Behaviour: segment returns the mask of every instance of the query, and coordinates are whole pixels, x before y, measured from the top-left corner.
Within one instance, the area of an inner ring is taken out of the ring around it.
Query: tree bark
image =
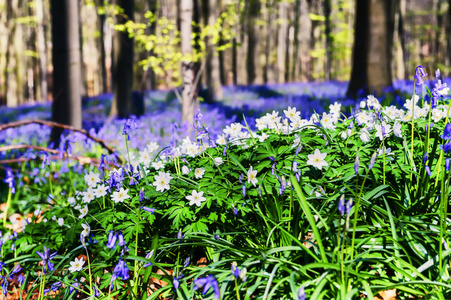
[[[382,0],[368,0],[366,1],[356,0],[356,12],[355,35],[353,53],[353,64],[350,83],[347,92],[347,96],[353,98],[358,97],[361,92],[368,93],[374,93],[379,95],[384,91],[389,91],[393,89],[392,82],[391,64],[393,37],[394,15],[394,2]]]
[[[116,116],[121,119],[128,118],[133,113],[138,116],[143,113],[138,111],[134,112],[132,96],[133,82],[134,47],[133,42],[133,38],[130,38],[127,32],[116,31],[114,32],[113,51],[113,94],[114,94],[110,117],[114,117]],[[117,24],[124,24],[129,20],[133,21],[134,11],[134,0],[117,0],[117,5],[123,9],[123,12],[117,16]]]
[[[180,33],[181,43],[181,49],[182,55],[186,57],[182,63],[182,121],[191,124],[193,123],[195,104],[195,98],[194,77],[195,79],[194,69],[191,57],[193,53],[191,42],[192,31],[193,9],[194,4],[192,0],[180,0],[180,24],[181,29]]]
[[[52,31],[52,35],[53,91],[52,121],[68,125],[80,129],[82,128],[81,88],[81,65],[79,37],[79,7],[77,1],[67,0],[51,0]],[[52,128],[51,140],[57,145],[62,132],[61,129]]]
[[[219,56],[216,49],[216,45],[212,41],[212,39],[207,37],[206,40],[206,80],[208,92],[208,98],[213,101],[223,99],[223,93],[221,80]],[[216,22],[217,18],[219,18],[220,11],[220,7],[217,2],[217,0],[209,0],[202,3],[206,6],[204,20],[206,21],[207,25],[212,27]]]
[[[286,50],[287,43],[286,43],[288,31],[288,17],[287,13],[288,7],[288,3],[284,1],[280,2],[279,1],[278,26],[278,32],[277,39],[278,37],[277,48],[277,62],[278,78],[278,82],[281,83],[285,82],[285,63],[286,61],[285,56],[287,53],[287,48]]]
[[[331,24],[331,0],[324,0],[324,4],[325,24],[325,41],[326,53],[325,74],[325,79],[330,81],[331,77],[331,65],[332,59],[331,55],[332,45]]]
[[[37,44],[36,47],[38,51],[39,58],[39,62],[40,94],[38,99],[44,102],[48,101],[48,95],[47,72],[47,60],[45,39],[44,22],[44,12],[42,0],[36,0],[36,9],[37,25],[36,40]]]
[[[247,84],[260,84],[263,82],[261,66],[260,61],[260,40],[259,35],[260,31],[260,27],[258,24],[257,19],[260,13],[260,0],[249,0],[249,4],[247,13],[248,17],[248,24],[247,63]]]
[[[299,67],[297,72],[299,75],[299,80],[304,81],[308,81],[312,79],[310,48],[311,49],[312,22],[309,16],[309,5],[307,0],[299,0],[299,21],[298,38],[297,36],[299,42],[298,57],[297,61],[300,61]]]

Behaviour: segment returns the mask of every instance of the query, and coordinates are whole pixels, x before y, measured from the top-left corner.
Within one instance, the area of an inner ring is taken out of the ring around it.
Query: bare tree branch
[[[49,121],[40,120],[36,119],[26,120],[8,123],[6,124],[0,125],[0,131],[10,128],[14,128],[30,124],[36,124],[45,125],[51,127],[57,127],[71,131],[80,133],[84,135],[88,138],[100,144],[104,148],[108,150],[109,154],[112,154],[116,152],[114,149],[106,145],[104,140],[95,137],[90,134],[85,130],[76,128],[71,126]],[[21,148],[31,148],[44,151],[47,151],[51,153],[59,153],[59,151],[57,150],[37,146],[25,145],[17,145]],[[3,151],[15,149],[20,149],[18,148],[10,148],[12,149],[7,148],[3,149],[5,147],[0,147],[0,151]],[[117,159],[120,164],[122,164],[122,159],[117,155]],[[4,146],[7,147],[13,147],[11,146]],[[56,151],[58,152],[51,152]],[[45,149],[39,149],[43,148]]]

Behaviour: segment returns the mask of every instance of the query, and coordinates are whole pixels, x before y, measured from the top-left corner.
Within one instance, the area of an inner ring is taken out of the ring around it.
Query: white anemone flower
[[[103,184],[102,184],[98,186],[97,187],[94,191],[95,196],[99,198],[100,197],[106,196],[107,192],[107,187]]]
[[[199,179],[202,178],[205,172],[206,171],[202,168],[196,168],[194,172],[194,174],[195,178]]]
[[[76,258],[75,257],[75,261],[69,263],[72,266],[67,269],[72,273],[82,270],[83,266],[85,263],[85,262],[82,256],[80,259]]]
[[[315,154],[312,154],[308,155],[308,158],[307,165],[311,165],[321,170],[322,168],[328,166],[328,164],[325,160],[325,158],[327,155],[327,153],[321,153],[319,149],[316,149],[314,153]]]
[[[80,225],[84,228],[83,229],[80,235],[82,235],[80,236],[84,238],[88,236],[89,236],[90,232],[90,230],[91,230],[89,225],[84,223],[83,223]]]
[[[86,184],[90,187],[94,187],[101,181],[100,176],[100,174],[96,174],[91,171],[90,173],[85,175],[84,177]]]
[[[190,200],[189,205],[196,205],[199,207],[200,207],[202,202],[206,201],[206,199],[207,198],[203,197],[204,191],[198,192],[194,190],[192,191],[192,195],[186,196],[186,199],[189,200]]]
[[[156,188],[157,191],[161,191],[164,192],[164,190],[169,190],[170,188],[169,183],[172,178],[170,175],[170,173],[167,173],[159,171],[159,174],[155,176],[155,181],[153,184]]]
[[[111,199],[116,203],[120,202],[124,202],[125,200],[130,198],[130,196],[128,194],[128,189],[124,189],[122,186],[119,191],[113,192]]]
[[[252,183],[254,187],[255,185],[256,187],[256,183],[258,183],[258,181],[256,177],[257,175],[257,170],[253,170],[253,168],[251,165],[250,168],[247,173],[248,181],[248,183]]]

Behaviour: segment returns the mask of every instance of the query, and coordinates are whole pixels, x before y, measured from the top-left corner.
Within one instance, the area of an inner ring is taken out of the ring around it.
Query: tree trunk
[[[149,72],[150,88],[151,90],[155,90],[157,87],[157,78],[153,68],[149,67],[148,72]],[[157,16],[158,2],[157,0],[150,0],[146,1],[148,2],[149,11],[153,13],[153,15]],[[156,27],[157,19],[149,26],[148,30],[149,36],[157,34],[156,33]],[[153,50],[148,53],[148,57],[153,56],[153,54]]]
[[[399,43],[396,49],[396,75],[397,79],[405,79],[406,70],[405,61],[405,45],[404,26],[405,4],[405,0],[401,0],[396,3],[396,7],[397,11],[396,16],[396,23],[397,27],[395,32],[396,36],[395,40]]]
[[[6,78],[6,70],[7,60],[6,58],[8,46],[8,33],[9,35],[8,26],[8,13],[7,4],[6,0],[0,0],[0,105],[6,105],[6,87],[7,83]]]
[[[219,56],[216,50],[216,46],[213,42],[212,39],[207,37],[206,44],[206,80],[208,91],[208,98],[211,100],[219,100],[223,98],[223,93],[221,80]],[[220,13],[220,7],[217,2],[217,0],[209,0],[202,3],[206,6],[204,20],[206,21],[207,25],[213,27],[219,17]]]
[[[351,78],[348,88],[347,96],[353,98],[357,97],[362,90],[365,93],[375,93],[379,95],[384,91],[393,89],[392,84],[391,64],[393,37],[394,15],[394,3],[390,1],[380,0],[374,0],[362,1],[356,0],[356,12],[355,35],[353,53],[353,64]]]
[[[98,44],[99,52],[99,62],[101,78],[100,77],[101,87],[101,91],[100,91],[102,94],[107,93],[108,89],[107,80],[106,57],[105,44],[105,27],[106,15],[104,14],[99,14],[98,24],[99,24],[98,30],[99,30]],[[101,6],[103,2],[102,0],[98,0],[98,1],[97,5]]]
[[[51,0],[52,31],[52,35],[53,91],[52,121],[73,126],[74,128],[82,128],[81,87],[81,65],[79,37],[79,7],[77,1],[67,0]],[[61,132],[61,129],[53,128],[51,138],[57,147]]]
[[[299,80],[303,81],[307,81],[312,79],[311,60],[310,52],[311,46],[311,40],[312,22],[309,16],[309,5],[307,0],[299,0],[299,24],[298,37],[299,44],[298,55],[298,59],[297,59],[300,63],[299,71],[300,76]]]
[[[277,49],[277,62],[278,78],[278,82],[281,83],[285,82],[285,56],[287,52],[286,46],[287,46],[286,39],[287,41],[288,27],[288,16],[287,11],[288,7],[288,3],[284,1],[279,2],[278,25],[279,23],[277,38],[278,36]]]
[[[331,56],[332,44],[331,23],[331,0],[324,0],[324,4],[325,24],[325,42],[326,54],[325,75],[325,79],[330,81],[331,77],[331,63],[332,59]]]
[[[130,38],[127,32],[116,31],[114,32],[113,59],[113,90],[114,96],[110,117],[116,116],[121,119],[127,118],[132,114],[139,115],[143,113],[142,111],[134,111],[132,98],[133,80],[134,49],[133,38]],[[133,21],[134,11],[134,0],[118,0],[117,5],[123,9],[123,13],[117,16],[117,24],[124,24],[129,20]]]
[[[247,83],[250,84],[261,84],[263,81],[260,60],[260,43],[259,39],[260,27],[258,24],[257,19],[260,13],[260,0],[249,0],[249,4],[247,13],[248,17],[248,38],[247,51],[248,49],[247,58],[247,76],[248,74]]]
[[[45,103],[48,99],[47,70],[47,60],[45,39],[44,24],[43,25],[44,19],[44,12],[42,0],[36,0],[36,7],[37,27],[36,38],[37,44],[36,46],[39,58],[39,72],[40,94],[37,98]]]
[[[192,32],[193,8],[194,5],[193,0],[180,0],[180,19],[181,29],[180,33],[181,43],[181,50],[182,54],[185,58],[182,63],[182,121],[191,124],[193,123],[195,104],[195,94],[194,81],[195,75],[191,55],[192,57],[193,51],[191,41]]]

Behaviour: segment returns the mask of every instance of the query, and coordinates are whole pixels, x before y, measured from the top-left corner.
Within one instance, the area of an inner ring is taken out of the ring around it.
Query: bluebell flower
[[[237,279],[240,277],[240,271],[238,267],[236,262],[232,262],[234,263],[231,263],[231,271],[233,276]]]
[[[139,202],[141,203],[144,198],[145,195],[144,188],[141,188],[139,194]]]
[[[173,280],[174,291],[175,290],[177,290],[179,286],[179,279],[178,277],[174,277]]]
[[[292,168],[293,172],[295,172],[296,174],[297,170],[298,162],[297,161],[293,161],[293,167]]]
[[[358,174],[359,166],[360,162],[359,155],[357,154],[354,165],[354,169],[357,176]]]
[[[8,185],[10,189],[12,194],[15,194],[15,185],[14,174],[13,174],[11,169],[7,169],[6,172],[6,177],[3,181],[8,184]]]
[[[338,206],[338,211],[340,212],[341,216],[343,216],[345,212],[345,197],[343,194],[340,198]]]
[[[47,248],[45,245],[43,253],[36,251],[36,252],[40,257],[43,261],[44,267],[44,274],[46,274],[49,272],[47,271],[52,271],[54,270],[54,266],[52,262],[51,264],[51,260],[57,255],[57,252],[50,254],[50,248]]]
[[[79,283],[78,282],[76,278],[75,281],[72,285],[71,284],[69,291],[71,295],[74,291],[77,292],[78,290]]]
[[[422,86],[420,85],[424,85],[424,82],[422,78],[426,77],[428,75],[425,71],[425,69],[422,65],[418,65],[415,70],[415,74],[416,84]]]
[[[238,217],[238,212],[237,208],[233,206],[233,212],[236,217]]]
[[[429,176],[431,176],[431,171],[429,166],[427,165],[426,164],[425,169],[426,171]]]
[[[141,207],[143,210],[148,212],[152,214],[155,212],[155,208],[150,208],[145,206],[141,206]]]
[[[427,162],[428,158],[428,153],[426,152],[423,157],[423,163],[425,164]]]
[[[377,156],[377,152],[374,152],[372,156],[368,167],[370,171],[372,169],[375,163],[375,161]]]
[[[205,295],[210,288],[213,288],[215,298],[220,299],[219,285],[214,276],[210,275],[206,277],[197,279],[194,281],[194,285],[195,285],[193,289],[196,290],[203,287],[202,295]]]
[[[126,245],[123,234],[119,231],[118,236],[118,245],[122,247]]]
[[[9,285],[9,281],[5,279],[4,278],[2,285],[2,290],[5,297],[6,297],[8,290]]]
[[[130,140],[129,133],[134,130],[138,128],[135,117],[131,117],[124,122],[124,126],[123,130],[122,135],[126,135],[127,136],[127,140]]]
[[[129,279],[129,271],[128,267],[125,262],[122,258],[119,258],[119,261],[113,270],[113,274],[111,278],[110,284],[110,288],[112,291],[114,287],[114,283],[117,278],[122,278],[120,279],[125,280]]]
[[[112,229],[109,233],[108,239],[107,248],[112,249],[114,248],[117,240],[117,232],[115,235],[113,230]]]
[[[441,77],[440,69],[437,69],[435,72],[436,79],[440,79]]]
[[[25,279],[23,275],[21,274],[19,274],[18,277],[18,281],[19,285],[22,285],[23,284]]]
[[[445,163],[445,170],[448,171],[449,171],[450,167],[450,158],[446,158]]]
[[[190,256],[188,256],[185,260],[183,266],[185,268],[189,266],[190,262]]]
[[[306,300],[306,295],[304,289],[304,288],[302,285],[298,290],[298,299],[296,300]]]
[[[351,209],[353,205],[353,200],[351,197],[346,204],[346,215],[347,213],[348,217],[351,211]]]
[[[51,289],[54,293],[55,292],[61,287],[62,287],[62,283],[58,281],[54,283],[51,285]]]
[[[449,123],[445,126],[443,135],[440,137],[445,140],[450,140],[451,138],[451,124]]]
[[[9,275],[10,280],[11,279],[17,274],[20,272],[21,272],[22,268],[20,265],[21,264],[19,264],[15,266]]]
[[[179,231],[177,234],[177,239],[182,239],[183,237],[182,231],[180,228]]]

